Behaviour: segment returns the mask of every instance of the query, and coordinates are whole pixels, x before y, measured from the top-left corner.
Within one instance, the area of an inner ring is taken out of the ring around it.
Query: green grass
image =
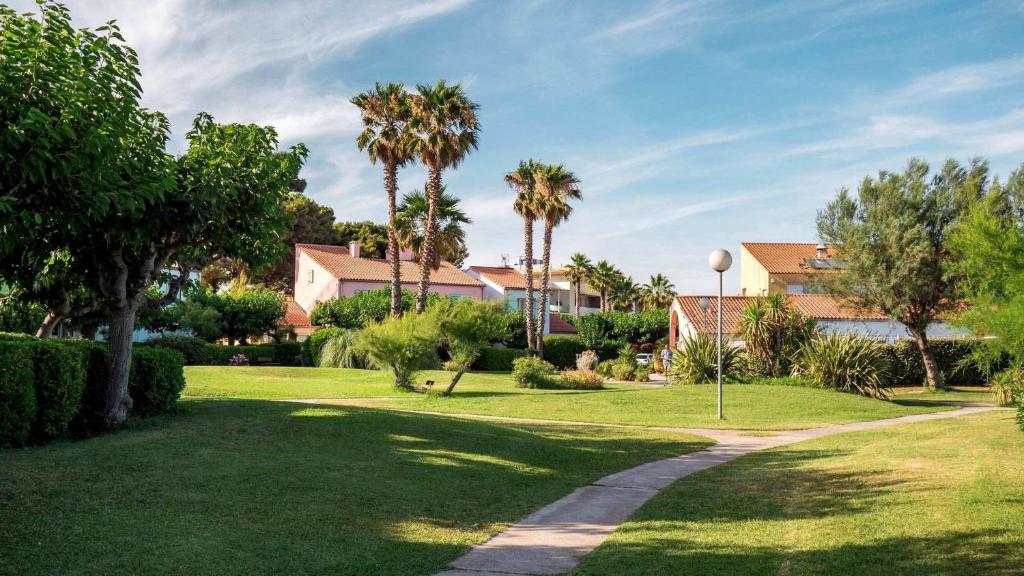
[[[991,391],[984,387],[959,387],[940,390],[934,392],[922,387],[915,388],[899,388],[894,391],[893,399],[898,402],[909,404],[911,403],[962,402],[991,403],[994,401]]]
[[[718,575],[977,575],[1022,574],[1024,565],[1024,435],[1016,430],[1010,413],[1002,412],[839,435],[754,454],[678,481],[648,503],[579,566],[573,576],[693,574]]]
[[[614,384],[602,391],[558,391],[515,388],[506,374],[466,374],[451,398],[428,397],[424,395],[394,390],[387,372],[361,370],[296,368],[188,367],[186,395],[245,398],[374,398],[358,402],[370,406],[423,411],[657,426],[778,430],[806,428],[832,424],[894,417],[950,408],[924,402],[912,402],[906,405],[866,398],[850,394],[798,386],[743,384],[725,385],[725,420],[716,420],[716,393],[713,385],[675,386],[659,388]],[[443,383],[451,376],[444,372],[429,372],[420,377]]]
[[[77,442],[63,442],[32,449],[0,451],[0,574],[310,574],[399,575],[430,574],[519,518],[604,475],[645,462],[707,447],[709,441],[692,436],[651,430],[513,425],[347,407],[306,406],[262,400],[182,400],[180,413],[133,423],[128,431]],[[191,393],[195,391],[195,370],[190,370]],[[225,370],[223,374],[244,374],[246,370]]]

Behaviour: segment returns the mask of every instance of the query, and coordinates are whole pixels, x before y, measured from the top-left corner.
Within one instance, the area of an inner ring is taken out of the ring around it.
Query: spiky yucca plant
[[[888,379],[889,361],[884,351],[878,343],[858,335],[832,333],[810,339],[802,348],[796,359],[793,374],[811,381],[819,386],[858,394],[874,398],[888,398]]]
[[[674,351],[668,377],[673,383],[684,384],[699,384],[717,382],[717,352],[715,340],[706,334],[701,333],[693,337],[683,340],[683,349]],[[728,377],[736,375],[742,370],[742,350],[728,342],[723,342],[722,352],[723,360],[723,377]]]
[[[759,375],[773,377],[783,376],[789,372],[794,358],[799,352],[803,344],[814,335],[814,321],[805,316],[791,306],[784,295],[773,294],[768,296],[759,296],[750,302],[740,317],[736,332],[745,342],[750,372]]]

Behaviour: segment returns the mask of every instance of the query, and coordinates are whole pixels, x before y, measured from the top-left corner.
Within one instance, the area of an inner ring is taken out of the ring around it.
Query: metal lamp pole
[[[723,273],[731,267],[732,259],[731,255],[727,250],[721,249],[716,249],[711,254],[709,258],[709,266],[719,274],[719,287],[717,307],[717,331],[716,335],[717,355],[717,419],[723,420],[723,401],[722,366],[723,362],[722,353],[722,309],[723,287]]]

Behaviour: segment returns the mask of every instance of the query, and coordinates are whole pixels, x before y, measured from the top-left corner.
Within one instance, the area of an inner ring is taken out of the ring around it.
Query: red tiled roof
[[[740,244],[771,274],[804,274],[811,271],[805,264],[807,260],[816,258],[816,243],[763,243],[745,242]],[[831,248],[828,252],[831,258]]]
[[[296,250],[304,253],[335,277],[343,281],[371,281],[388,282],[391,278],[390,262],[386,259],[370,258],[353,258],[346,247],[339,246],[304,244],[296,244]],[[439,285],[481,286],[483,284],[445,260],[438,269],[431,272],[431,283]],[[402,283],[417,283],[420,278],[420,265],[411,261],[400,261],[400,274]]]
[[[839,301],[825,294],[791,294],[786,296],[793,307],[805,315],[818,320],[888,320],[887,316],[878,312],[860,312],[840,305]],[[698,303],[703,296],[677,296],[676,300],[685,315],[698,332],[713,331],[717,320],[717,297],[709,296],[710,305],[707,311],[707,327],[704,326],[705,313]],[[754,297],[740,296],[727,296],[722,299],[723,309],[723,332],[731,334],[735,331],[743,312]]]
[[[483,277],[506,289],[526,289],[526,278],[524,274],[511,267],[499,267],[471,266],[467,269],[478,273]]]
[[[301,327],[309,327],[311,324],[307,314],[293,299],[289,298],[286,304],[286,313],[284,318],[282,319],[281,324],[286,326]]]

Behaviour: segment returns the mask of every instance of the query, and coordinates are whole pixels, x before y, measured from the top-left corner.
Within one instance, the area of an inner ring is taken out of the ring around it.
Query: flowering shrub
[[[245,354],[234,354],[229,360],[229,366],[244,366],[249,365],[249,360]]]

